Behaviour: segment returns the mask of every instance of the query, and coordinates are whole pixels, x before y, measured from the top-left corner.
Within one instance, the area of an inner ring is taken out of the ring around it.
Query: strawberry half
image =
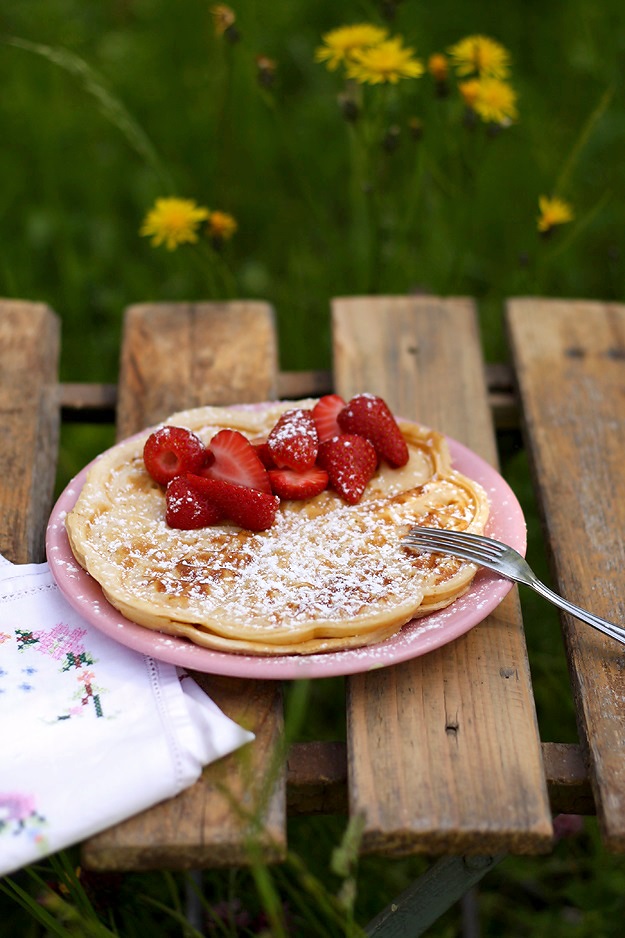
[[[177,476],[187,472],[198,472],[204,464],[206,457],[206,451],[202,442],[196,434],[185,428],[173,426],[163,426],[152,433],[148,438],[144,446],[143,457],[146,469],[152,478],[161,485],[166,485]]]
[[[204,476],[188,475],[188,480],[192,487],[220,511],[222,520],[228,520],[248,530],[255,531],[265,530],[272,526],[280,503],[277,496],[247,486],[234,483],[221,479],[208,478]]]
[[[378,455],[393,467],[401,467],[407,463],[409,456],[408,448],[400,429],[390,409],[382,398],[367,393],[354,396],[338,415],[337,420],[343,432],[357,434],[366,438],[372,443]]]
[[[255,448],[241,432],[231,429],[221,429],[211,440],[208,447],[208,452],[213,458],[213,462],[201,471],[201,475],[209,479],[220,479],[244,487],[271,494],[271,487],[266,469],[261,461]]]
[[[339,395],[335,394],[329,394],[321,397],[312,409],[312,414],[317,430],[319,441],[322,442],[334,436],[338,435],[342,432],[337,421],[337,414],[346,407],[346,401]]]
[[[223,517],[221,509],[198,491],[197,487],[192,484],[187,476],[178,476],[167,484],[166,493],[166,523],[173,528],[187,530],[201,528],[218,523]]]
[[[279,419],[269,434],[267,442],[270,453],[277,468],[288,468],[301,471],[311,468],[315,463],[318,447],[318,436],[312,411],[300,408],[285,411]]]
[[[320,443],[317,463],[327,471],[330,484],[341,497],[349,504],[355,504],[360,500],[365,489],[377,467],[378,459],[373,444],[363,436],[345,433]]]
[[[327,471],[316,465],[309,469],[301,472],[286,468],[280,469],[275,468],[268,471],[273,493],[281,499],[303,500],[314,497],[327,488],[329,480]]]

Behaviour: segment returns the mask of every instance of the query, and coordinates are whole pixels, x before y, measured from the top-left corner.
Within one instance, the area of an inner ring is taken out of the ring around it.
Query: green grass
[[[4,0],[0,14],[0,170],[0,295],[45,301],[60,314],[63,327],[62,377],[66,380],[116,380],[122,311],[133,302],[208,299],[232,295],[265,299],[277,309],[284,368],[316,368],[330,365],[329,305],[332,296],[372,292],[469,295],[478,302],[487,359],[500,360],[507,356],[502,320],[505,297],[526,293],[622,302],[625,288],[622,257],[625,107],[621,96],[625,43],[620,3],[570,0],[566,3],[512,2],[502,6],[491,2],[386,3],[276,0],[272,5],[233,0],[242,39],[233,45],[215,37],[209,3],[165,0]],[[364,117],[354,126],[345,121],[339,106],[342,78],[314,62],[314,51],[327,29],[362,20],[383,21],[382,9],[395,6],[391,27],[424,58],[472,32],[490,35],[511,51],[512,81],[519,93],[520,121],[497,134],[465,125],[457,94],[439,100],[426,76],[389,95],[364,165],[358,140],[379,97],[368,88]],[[363,924],[425,867],[425,860],[361,860],[355,880],[327,870],[346,824],[344,818],[294,820],[290,833],[296,857],[281,870],[203,874],[206,910],[221,902],[249,913],[246,935],[254,932],[263,909],[287,901],[293,934],[347,934],[352,906],[339,913],[333,897],[352,898],[355,920]],[[588,819],[583,835],[560,843],[548,859],[508,859],[488,876],[479,890],[483,936],[620,936],[625,890],[623,863],[603,852],[594,820]],[[181,923],[189,888],[184,876],[152,875],[89,879],[90,906],[79,891],[47,901],[47,925],[6,891],[0,894],[0,909],[11,935],[97,934],[100,923],[122,935],[191,934]],[[154,249],[137,231],[156,197],[173,193],[235,214],[240,228],[222,256],[230,275],[217,282],[191,251]],[[568,741],[577,738],[557,617],[533,596],[522,594],[541,733],[545,739]],[[342,704],[341,682],[320,682],[311,689],[300,722],[299,738],[333,737]],[[503,466],[530,518],[530,558],[548,576],[525,457],[515,441],[504,450]],[[110,430],[67,428],[63,433],[59,478],[65,478],[111,440]],[[555,192],[572,202],[577,219],[545,240],[536,233],[537,197]],[[277,62],[275,85],[265,90],[257,82],[255,56],[267,55]],[[460,911],[454,908],[430,932],[445,938],[459,933]],[[41,895],[42,885],[29,869],[15,878],[29,897]],[[59,859],[36,874],[55,883],[69,875]],[[380,142],[396,127],[398,146],[390,152]],[[423,124],[420,140],[408,131],[412,117]],[[236,934],[231,922],[210,934]]]

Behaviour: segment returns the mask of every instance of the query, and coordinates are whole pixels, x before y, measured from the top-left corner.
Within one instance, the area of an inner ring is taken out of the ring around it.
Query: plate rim
[[[479,570],[468,591],[447,608],[407,623],[396,633],[380,643],[359,648],[305,655],[253,656],[211,650],[184,639],[141,626],[124,617],[104,596],[99,583],[74,559],[65,528],[65,517],[76,502],[91,466],[112,449],[147,432],[148,428],[116,443],[98,455],[73,477],[56,500],[47,525],[45,541],[48,565],[58,587],[72,607],[84,616],[89,624],[128,648],[182,668],[208,674],[250,679],[283,680],[347,676],[401,663],[428,653],[467,633],[492,613],[513,587],[513,583],[483,569]],[[456,439],[443,434],[449,446],[453,468],[480,482],[489,495],[491,512],[485,532],[498,534],[503,527],[505,540],[524,555],[527,547],[527,529],[523,510],[514,492],[499,471],[478,454]],[[493,503],[488,489],[506,497]],[[499,514],[504,505],[510,514],[503,520]],[[465,464],[473,470],[467,473]]]

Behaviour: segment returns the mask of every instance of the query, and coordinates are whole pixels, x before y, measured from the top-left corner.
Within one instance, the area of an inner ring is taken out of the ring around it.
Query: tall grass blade
[[[66,49],[29,41],[19,37],[4,37],[1,41],[10,46],[39,56],[61,68],[79,80],[85,89],[98,103],[102,113],[123,135],[134,150],[151,167],[162,183],[171,189],[171,180],[163,166],[155,148],[144,131],[128,111],[124,105],[107,87],[101,76],[81,57]]]
[[[609,105],[615,90],[610,86],[603,94],[598,103],[589,116],[571,150],[557,179],[554,191],[558,194],[565,192],[575,168],[578,158],[591,136],[598,122],[603,116]]]
[[[48,929],[50,934],[60,936],[60,938],[71,938],[72,933],[62,926],[38,901],[34,899],[20,886],[11,878],[7,878],[0,882],[0,891],[14,900],[36,921]]]

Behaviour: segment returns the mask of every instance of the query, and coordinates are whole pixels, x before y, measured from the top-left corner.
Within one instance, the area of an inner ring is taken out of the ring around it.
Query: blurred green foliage
[[[577,221],[547,244],[536,235],[537,196],[552,192],[593,113],[607,94],[621,86],[625,43],[620,8],[615,2],[596,6],[585,0],[509,3],[504,12],[493,2],[385,3],[349,2],[338,9],[327,0],[265,6],[246,0],[234,3],[240,40],[234,44],[216,36],[210,4],[196,0],[173,4],[164,0],[48,0],[5,0],[0,11],[0,57],[2,148],[0,294],[47,301],[63,318],[65,336],[63,368],[68,379],[114,379],[121,313],[129,303],[148,300],[209,299],[206,277],[187,252],[155,249],[137,235],[141,220],[157,196],[174,193],[235,214],[240,228],[227,253],[240,296],[265,298],[275,305],[281,326],[283,363],[289,368],[328,365],[328,307],[331,296],[370,291],[401,293],[413,290],[474,296],[481,306],[487,355],[505,355],[500,316],[505,297],[519,292],[620,300],[624,288],[621,251],[623,164],[619,150],[625,117],[622,99],[613,94],[567,173],[565,197],[575,206]],[[388,28],[404,37],[422,59],[475,31],[494,37],[510,51],[520,113],[519,122],[489,139],[468,130],[451,115],[451,102],[436,99],[429,76],[402,84],[398,147],[381,157],[377,182],[381,236],[375,271],[360,264],[351,189],[350,130],[339,108],[340,79],[313,60],[322,33],[339,25],[366,20],[383,23],[385,10],[395,10]],[[54,61],[42,51],[8,44],[12,37],[78,58],[92,71],[82,75],[67,61]],[[399,244],[388,234],[399,229],[418,174],[421,186],[409,229]],[[268,91],[257,82],[257,55],[276,61],[275,83]],[[423,121],[422,140],[412,140],[403,120],[410,115]]]

